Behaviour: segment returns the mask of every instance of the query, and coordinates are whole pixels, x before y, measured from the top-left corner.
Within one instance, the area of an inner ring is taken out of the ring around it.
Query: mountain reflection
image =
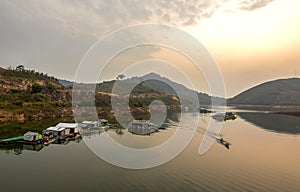
[[[270,113],[250,113],[245,112],[241,113],[238,113],[239,116],[247,121],[264,129],[267,130],[280,133],[293,134],[300,134],[300,117],[287,115],[278,114]]]

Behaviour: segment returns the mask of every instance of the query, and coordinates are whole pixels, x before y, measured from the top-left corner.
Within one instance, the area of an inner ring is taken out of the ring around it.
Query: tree
[[[24,71],[25,69],[26,68],[22,65],[18,65],[16,68],[17,71]]]
[[[118,80],[124,79],[125,77],[125,75],[124,74],[120,74],[115,78]]]

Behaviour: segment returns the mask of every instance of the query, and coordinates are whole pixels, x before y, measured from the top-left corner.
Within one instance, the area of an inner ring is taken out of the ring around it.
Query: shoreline
[[[276,112],[275,114],[289,115],[292,116],[300,117],[300,112]]]
[[[232,107],[237,109],[241,109],[258,110],[267,110],[271,112],[300,112],[300,105],[254,105],[236,104],[229,104],[228,107]]]

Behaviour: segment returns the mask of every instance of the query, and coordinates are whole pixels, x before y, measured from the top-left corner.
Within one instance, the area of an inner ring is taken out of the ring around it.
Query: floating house
[[[65,136],[65,128],[61,127],[51,127],[47,128],[44,132],[43,130],[43,135],[47,135],[51,137],[51,136],[55,137],[57,136],[61,137],[61,138]]]
[[[149,123],[151,122],[147,120],[135,120],[132,122],[132,126],[128,128],[128,131],[135,134],[142,135],[149,135],[154,132],[158,130],[158,126],[157,128],[153,123]]]
[[[36,132],[28,132],[23,135],[23,140],[29,142],[36,142],[41,141],[43,137],[42,136],[42,135]]]
[[[84,121],[80,124],[81,128],[97,128],[101,127],[102,124],[101,121]]]
[[[78,124],[79,123],[59,123],[54,127],[60,128],[64,128],[65,132],[63,133],[67,136],[71,134],[77,134],[79,133]]]
[[[43,130],[43,137],[45,142],[46,140],[46,144],[53,142],[58,139],[64,139],[67,137],[73,136],[77,136],[79,133],[78,123],[59,123],[54,127],[50,127],[45,130]]]

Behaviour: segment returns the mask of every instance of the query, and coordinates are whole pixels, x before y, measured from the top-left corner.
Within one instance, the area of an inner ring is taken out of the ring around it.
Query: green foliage
[[[47,96],[43,94],[38,93],[33,95],[32,94],[31,100],[34,102],[46,102],[47,100]]]
[[[11,67],[8,68],[8,69],[1,71],[1,75],[4,77],[11,77],[15,78],[19,77],[20,78],[24,78],[30,80],[42,80],[52,82],[53,84],[57,84],[60,85],[59,80],[56,78],[52,76],[48,76],[48,75],[43,73],[37,72],[34,70],[26,70],[24,66],[23,65],[19,65],[14,69]]]
[[[20,93],[22,91],[18,89],[10,89],[10,93],[14,94],[15,93]]]
[[[13,105],[21,107],[23,106],[23,102],[21,100],[17,100],[13,102]]]
[[[47,84],[47,89],[50,90],[55,90],[57,88],[53,83],[49,82]]]
[[[35,82],[32,84],[32,93],[40,93],[42,90],[43,88],[44,87],[39,84]]]

